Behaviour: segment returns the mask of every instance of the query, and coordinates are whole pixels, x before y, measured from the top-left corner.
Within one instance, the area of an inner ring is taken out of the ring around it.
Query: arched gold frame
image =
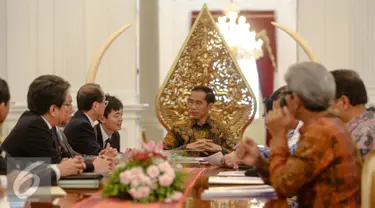
[[[167,123],[167,122],[162,116],[160,112],[161,107],[160,98],[163,92],[163,90],[166,86],[178,63],[181,56],[191,37],[193,33],[196,29],[201,19],[203,14],[207,15],[209,19],[207,24],[213,24],[215,29],[220,39],[223,43],[234,65],[234,68],[238,69],[238,71],[241,77],[243,82],[248,90],[250,95],[253,100],[253,108],[251,113],[250,118],[246,118],[247,122],[242,125],[239,131],[239,137],[243,137],[242,136],[247,126],[251,123],[255,116],[255,113],[257,109],[257,102],[251,88],[242,72],[241,72],[240,68],[229,47],[220,33],[215,21],[212,16],[207,7],[206,4],[204,4],[196,20],[191,28],[189,33],[182,46],[178,54],[163,83],[156,97],[155,104],[155,109],[158,120],[162,124],[165,129],[169,131],[171,127],[172,122]],[[188,91],[184,94],[189,94],[190,92]],[[215,94],[220,95],[220,92]]]

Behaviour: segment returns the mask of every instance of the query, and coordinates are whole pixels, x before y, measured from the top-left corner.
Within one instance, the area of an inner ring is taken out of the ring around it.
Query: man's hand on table
[[[103,155],[108,157],[112,157],[114,158],[116,157],[118,153],[117,149],[110,147],[110,145],[108,142],[105,148],[106,149],[101,150],[99,154],[99,156],[103,156]]]
[[[115,163],[114,158],[103,155],[98,157],[93,160],[94,170],[95,173],[106,173],[110,172],[114,169],[115,165]]]
[[[237,147],[236,151],[234,152],[235,156],[234,166],[235,165],[239,165],[237,164],[243,163],[250,166],[257,166],[259,160],[261,156],[260,153],[260,151],[257,145],[254,141],[249,138],[247,138],[243,141],[241,141]]]
[[[234,162],[236,159],[235,152],[230,152],[232,153],[229,153],[225,155],[224,156],[221,162],[222,164],[223,165],[230,168],[234,167]]]
[[[63,159],[57,166],[57,167],[60,171],[61,177],[79,174],[81,174],[85,168],[85,164],[83,158],[80,156],[76,156],[73,158]]]
[[[188,144],[186,145],[186,149],[191,150],[195,150],[205,152],[203,153],[208,154],[208,152],[217,152],[222,151],[222,147],[216,144],[211,140],[207,139],[199,139],[199,140],[193,143]]]

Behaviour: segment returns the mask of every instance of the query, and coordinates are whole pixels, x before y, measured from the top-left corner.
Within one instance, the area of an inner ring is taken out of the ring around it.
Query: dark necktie
[[[108,138],[105,142],[103,149],[104,147],[105,149],[108,143],[110,144],[110,138]]]
[[[64,149],[65,147],[65,150],[69,153],[70,157],[73,157],[74,156],[73,151],[70,146],[71,145],[67,144],[67,141],[65,141],[63,136],[60,134],[62,134],[60,130],[56,129],[54,130],[56,130],[56,134],[59,141],[61,145],[61,147],[62,145]]]
[[[93,127],[95,135],[95,140],[97,140],[98,136],[97,128],[95,126]]]

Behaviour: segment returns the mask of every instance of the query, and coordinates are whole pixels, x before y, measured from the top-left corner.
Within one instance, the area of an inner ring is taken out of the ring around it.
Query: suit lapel
[[[102,148],[102,149],[106,147],[103,146],[103,138],[100,127],[100,124],[97,124],[95,127],[95,129],[97,133],[97,141]]]
[[[61,150],[62,152],[61,148],[62,148],[59,141],[57,136],[56,127],[52,127],[54,128],[50,129],[51,137],[53,144],[56,150],[57,156],[57,160],[60,161],[61,159],[61,154],[62,156]]]

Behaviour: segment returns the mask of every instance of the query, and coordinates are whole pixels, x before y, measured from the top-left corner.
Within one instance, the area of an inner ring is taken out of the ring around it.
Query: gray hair
[[[322,65],[318,63],[314,62],[302,62],[291,65],[288,70],[284,77],[289,89],[299,97],[302,103],[308,110],[315,111],[323,111],[327,109],[332,103],[335,97],[336,87],[334,79],[331,73]]]

